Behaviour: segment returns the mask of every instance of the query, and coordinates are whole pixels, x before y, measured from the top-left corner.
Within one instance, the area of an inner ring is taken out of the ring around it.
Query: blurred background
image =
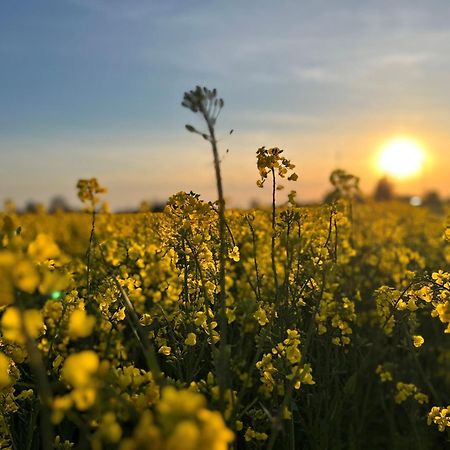
[[[285,190],[296,189],[300,203],[321,201],[330,190],[329,174],[338,167],[359,176],[363,193],[382,199],[395,197],[416,205],[450,198],[450,91],[447,84],[450,71],[450,3],[445,0],[363,1],[239,1],[59,0],[32,2],[2,1],[0,9],[0,199],[8,205],[31,210],[39,203],[56,208],[78,206],[75,187],[78,178],[97,177],[109,190],[107,199],[114,210],[133,210],[144,201],[151,206],[163,204],[168,196],[180,190],[199,192],[206,199],[215,199],[215,187],[210,150],[206,142],[185,131],[185,123],[202,126],[190,112],[180,106],[183,93],[198,84],[217,88],[226,103],[217,124],[228,205],[240,208],[265,202],[268,193],[256,188],[256,148],[280,146],[295,165],[300,179]]]

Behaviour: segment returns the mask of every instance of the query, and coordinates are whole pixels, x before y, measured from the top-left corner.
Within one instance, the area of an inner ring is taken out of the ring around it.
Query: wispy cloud
[[[409,53],[403,52],[398,53],[392,53],[381,56],[377,61],[374,61],[374,65],[387,66],[404,66],[408,67],[421,65],[438,60],[439,56],[436,54],[421,52],[413,52]]]
[[[168,4],[164,2],[159,2],[135,0],[120,1],[118,0],[69,0],[73,5],[85,10],[93,12],[105,17],[116,20],[122,20],[131,21],[142,20],[151,16],[157,13],[159,14],[165,12],[167,9]]]

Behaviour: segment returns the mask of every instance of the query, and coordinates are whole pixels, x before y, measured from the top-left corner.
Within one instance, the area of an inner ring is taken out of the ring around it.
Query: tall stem
[[[91,297],[91,270],[92,250],[95,232],[96,213],[94,201],[92,201],[91,227],[88,250],[87,255],[87,275],[86,273],[87,281],[87,295],[88,301]]]
[[[226,242],[225,237],[226,231],[225,208],[225,201],[223,193],[222,177],[220,167],[220,162],[216,138],[213,124],[205,112],[204,117],[207,123],[213,154],[217,189],[219,205],[219,237],[220,241],[219,254],[219,318],[220,331],[219,354],[219,359],[218,363],[219,371],[218,376],[221,408],[224,408],[224,395],[228,378],[227,369],[227,357],[226,353],[227,339],[226,295],[225,290],[225,268]]]
[[[272,178],[272,227],[271,250],[271,257],[272,269],[274,278],[275,294],[275,304],[278,299],[278,276],[276,268],[275,255],[275,250],[276,228],[276,184],[275,171],[273,167],[271,168]]]

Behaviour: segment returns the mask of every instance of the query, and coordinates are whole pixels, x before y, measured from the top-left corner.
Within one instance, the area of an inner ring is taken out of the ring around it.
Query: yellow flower
[[[446,428],[450,428],[450,404],[446,407],[440,407],[434,406],[429,413],[427,422],[430,426],[432,422],[437,425],[440,432],[444,432]]]
[[[92,383],[92,380],[99,367],[99,356],[93,351],[88,350],[75,354],[71,355],[65,360],[62,371],[62,378],[70,385],[75,388],[80,388],[88,386]]]
[[[171,353],[171,347],[167,346],[161,346],[158,351],[158,353],[163,354],[166,356],[169,356]]]
[[[185,342],[186,345],[191,346],[195,346],[197,341],[197,337],[196,334],[191,332],[192,333],[189,333],[187,337],[184,342]]]
[[[226,450],[229,448],[229,444],[234,440],[234,433],[226,427],[226,425],[220,413],[216,411],[210,411],[206,409],[201,409],[197,416],[202,423],[201,436],[201,440],[202,446],[199,448],[206,450]]]
[[[268,323],[268,319],[265,310],[261,308],[260,308],[255,312],[254,317],[258,322],[262,327]]]
[[[1,324],[4,337],[10,341],[23,344],[26,340],[26,337],[23,332],[22,314],[18,308],[14,307],[8,307],[5,311],[1,319]],[[45,328],[41,312],[35,309],[24,310],[23,315],[25,330],[29,337],[34,339],[38,337]]]
[[[40,278],[35,265],[31,261],[27,260],[22,260],[15,265],[13,269],[13,280],[16,287],[21,290],[30,294],[34,293],[38,286],[40,281]]]
[[[229,258],[237,262],[240,260],[240,255],[239,248],[236,246],[234,246],[232,250],[229,250],[228,254]]]
[[[119,442],[122,436],[122,428],[116,420],[116,415],[112,412],[106,412],[103,416],[101,423],[99,427],[99,432],[107,442],[114,443]]]
[[[444,238],[449,241],[450,241],[450,227],[446,229],[444,234]]]
[[[282,412],[282,416],[284,420],[288,420],[292,419],[292,413],[287,406],[285,406]]]
[[[413,335],[413,345],[418,348],[422,346],[424,342],[424,338],[423,337],[419,335],[415,335],[414,337]]]
[[[286,357],[292,365],[300,362],[301,358],[301,354],[299,349],[295,346],[288,346],[286,350]]]
[[[70,283],[70,277],[67,273],[57,270],[46,270],[43,274],[43,278],[39,286],[39,293],[46,295],[57,293],[66,290]]]
[[[194,323],[198,326],[203,326],[206,322],[207,320],[206,313],[202,311],[200,311],[196,313],[196,318],[194,321]]]
[[[68,334],[71,339],[84,338],[88,336],[92,333],[95,323],[95,317],[88,315],[85,310],[81,309],[77,309],[72,312],[69,319],[68,330]]]
[[[52,416],[51,416],[53,424],[59,424],[64,417],[64,413],[72,407],[73,401],[71,395],[69,395],[54,397],[53,401],[52,410]]]
[[[419,392],[414,395],[414,398],[419,404],[423,404],[428,403],[429,399],[427,395],[420,392]]]
[[[187,420],[179,423],[176,427],[173,433],[167,441],[166,448],[168,450],[195,450],[199,448],[198,445],[200,437],[200,431],[197,424],[191,420]]]
[[[430,303],[433,299],[433,293],[430,287],[429,286],[425,286],[421,288],[417,293],[421,299],[423,299],[425,302]]]
[[[45,261],[49,259],[54,259],[60,256],[60,249],[51,237],[45,234],[38,234],[35,240],[29,244],[28,249],[28,255],[36,261],[41,262]]]
[[[161,433],[159,429],[154,423],[152,414],[147,410],[141,414],[138,424],[134,430],[132,437],[124,439],[120,446],[120,450],[146,450],[159,449],[163,448]]]
[[[114,314],[112,318],[113,320],[118,321],[122,321],[124,320],[126,316],[125,311],[125,307],[121,307],[123,308],[119,308]]]
[[[71,396],[77,409],[81,411],[84,411],[88,409],[95,403],[96,395],[96,389],[88,387],[84,387],[82,388],[77,388],[72,391]]]
[[[9,305],[14,302],[14,290],[13,283],[6,269],[2,267],[1,260],[2,254],[0,251],[0,306],[4,306]]]
[[[263,441],[268,439],[268,435],[265,433],[258,432],[249,427],[246,431],[244,438],[245,438],[245,441],[249,442],[253,440]]]
[[[168,386],[163,389],[161,399],[157,405],[157,409],[159,413],[165,416],[172,416],[186,417],[195,414],[200,409],[204,407],[206,403],[204,397],[200,394],[186,390],[177,391],[173,386]]]
[[[0,353],[0,389],[2,389],[7,386],[11,383],[11,379],[9,375],[9,367],[10,361],[8,357],[2,353]]]
[[[99,201],[99,197],[97,194],[105,193],[107,191],[106,188],[100,186],[96,178],[92,178],[90,179],[80,179],[77,184],[78,192],[78,196],[80,200],[84,203],[89,203],[94,207]]]
[[[378,365],[376,369],[376,372],[380,377],[381,382],[385,382],[392,381],[393,379],[393,377],[390,371],[386,370],[384,366],[382,365]]]

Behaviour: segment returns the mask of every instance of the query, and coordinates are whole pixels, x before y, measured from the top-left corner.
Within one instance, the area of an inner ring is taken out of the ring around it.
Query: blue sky
[[[360,176],[364,188],[370,192],[378,176],[374,161],[381,143],[394,136],[403,134],[420,140],[427,149],[428,161],[422,176],[397,184],[398,192],[420,193],[424,189],[436,188],[450,196],[450,93],[448,77],[450,70],[450,2],[445,1],[265,1],[38,0],[2,0],[0,8],[0,199],[12,196],[20,204],[29,199],[45,201],[58,192],[75,204],[76,179],[95,176],[109,188],[108,200],[115,208],[138,204],[141,199],[162,199],[179,190],[192,190],[214,199],[214,182],[210,152],[204,141],[184,131],[184,123],[199,124],[193,114],[179,106],[183,93],[198,84],[216,87],[226,103],[219,121],[222,151],[229,150],[223,161],[227,197],[233,205],[245,205],[250,199],[268,196],[256,188],[255,150],[260,146],[280,146],[297,165],[300,178],[295,187],[304,200],[319,198],[328,187],[327,177],[336,164]],[[228,136],[230,127],[236,132]]]

